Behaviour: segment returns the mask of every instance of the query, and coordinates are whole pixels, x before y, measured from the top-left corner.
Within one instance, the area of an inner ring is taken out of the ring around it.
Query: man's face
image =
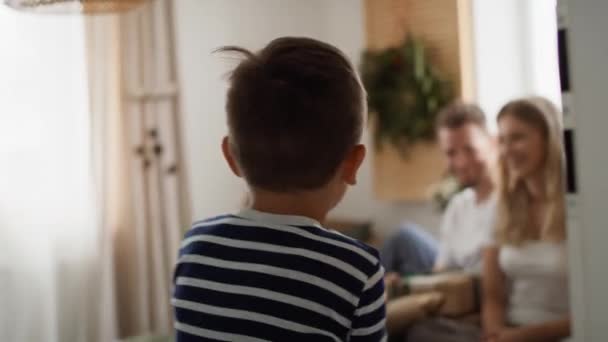
[[[457,178],[461,185],[468,187],[473,187],[477,185],[482,178],[488,174],[491,166],[495,158],[495,151],[494,142],[486,131],[482,128],[474,124],[466,124],[458,128],[441,128],[438,135],[440,147],[445,156],[450,172]]]

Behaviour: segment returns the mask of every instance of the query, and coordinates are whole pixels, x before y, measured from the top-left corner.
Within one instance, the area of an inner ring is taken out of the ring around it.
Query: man
[[[477,105],[455,102],[442,110],[438,116],[437,127],[438,141],[447,163],[450,172],[465,189],[452,198],[446,210],[441,224],[439,244],[429,234],[415,226],[408,225],[401,228],[395,236],[387,241],[381,252],[383,263],[386,270],[392,273],[387,276],[387,283],[392,283],[404,275],[421,274],[451,270],[460,270],[477,275],[480,271],[481,253],[484,246],[491,240],[494,222],[495,200],[493,193],[495,185],[494,169],[497,156],[494,140],[487,130],[485,115]]]

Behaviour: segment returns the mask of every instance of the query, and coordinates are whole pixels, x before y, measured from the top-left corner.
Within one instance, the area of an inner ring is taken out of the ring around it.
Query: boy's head
[[[259,52],[253,53],[239,47],[225,47],[218,51],[240,53],[244,58],[231,74],[226,107],[228,118],[229,135],[224,140],[223,147],[224,153],[233,171],[244,178],[253,189],[282,193],[290,193],[315,190],[340,183],[345,190],[347,184],[354,184],[357,170],[364,156],[365,149],[359,144],[365,119],[365,92],[353,67],[345,56],[335,47],[313,39],[284,37],[274,40]]]
[[[453,173],[463,186],[476,186],[485,177],[489,177],[496,158],[495,144],[486,127],[486,121],[484,113],[477,105],[464,103],[458,101],[442,109],[438,116],[437,127],[439,143],[447,161],[449,170]]]

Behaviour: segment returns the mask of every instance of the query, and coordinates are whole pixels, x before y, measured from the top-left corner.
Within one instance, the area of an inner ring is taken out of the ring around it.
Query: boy
[[[359,143],[366,114],[365,92],[355,71],[345,56],[333,46],[309,38],[278,38],[255,54],[241,48],[227,47],[219,51],[243,54],[243,60],[232,73],[227,98],[228,136],[223,139],[222,150],[232,172],[246,181],[250,190],[251,210],[195,223],[183,242],[175,274],[174,306],[177,341],[385,341],[384,274],[377,252],[368,246],[322,227],[326,215],[342,198],[348,186],[356,183],[357,173],[365,155],[365,147]]]

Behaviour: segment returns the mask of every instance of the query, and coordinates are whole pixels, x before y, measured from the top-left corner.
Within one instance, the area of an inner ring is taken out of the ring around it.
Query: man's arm
[[[456,220],[457,214],[457,206],[453,198],[448,205],[441,222],[440,230],[439,247],[433,270],[436,273],[448,270],[454,264],[450,246],[450,238],[453,227],[457,224]]]
[[[446,271],[449,269],[450,261],[449,250],[447,245],[443,242],[444,238],[442,236],[440,241],[439,248],[437,256],[432,272],[434,273],[438,273]]]

